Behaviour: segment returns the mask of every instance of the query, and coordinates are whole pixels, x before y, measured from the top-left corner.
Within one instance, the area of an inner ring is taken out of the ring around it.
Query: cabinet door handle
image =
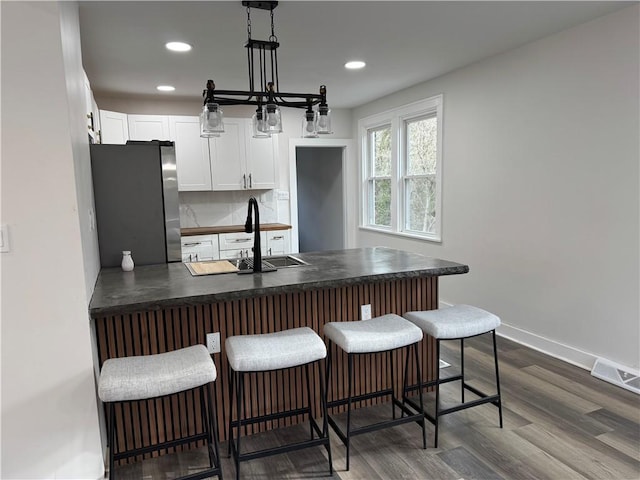
[[[246,174],[243,174],[243,188],[246,189],[247,187],[247,183]]]
[[[250,172],[249,177],[249,188],[252,188],[252,175]]]
[[[274,240],[280,240],[284,238],[284,236],[280,235],[282,236],[275,236],[270,239]]]
[[[183,246],[194,246],[201,245],[201,242],[194,242],[190,243],[184,243]]]
[[[235,239],[234,242],[237,243],[242,243],[249,242],[253,239],[249,238],[246,238],[242,239]]]
[[[269,248],[268,254],[271,255],[272,255],[272,248]]]
[[[196,252],[195,257],[196,263],[198,260],[198,255]]]

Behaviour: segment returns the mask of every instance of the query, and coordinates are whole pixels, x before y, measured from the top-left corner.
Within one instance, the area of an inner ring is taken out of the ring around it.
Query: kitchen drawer
[[[248,257],[252,257],[252,247],[242,248],[223,250],[220,251],[220,259],[226,259],[230,260]]]
[[[282,255],[290,252],[290,244],[289,237],[290,239],[289,231],[269,231],[265,232],[266,236],[266,255]]]
[[[199,261],[206,261],[220,259],[219,254],[218,235],[197,235],[193,236],[181,237],[182,257],[182,262]]]
[[[219,235],[219,248],[221,252],[227,250],[233,250],[248,249],[250,252],[253,247],[254,237],[254,233],[225,233]],[[265,232],[261,232],[261,243],[264,251],[266,240]]]

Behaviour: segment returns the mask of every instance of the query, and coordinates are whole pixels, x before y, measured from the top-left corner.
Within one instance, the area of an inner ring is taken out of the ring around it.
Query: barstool
[[[460,374],[440,379],[439,366],[436,370],[436,379],[428,382],[423,382],[421,386],[410,386],[407,390],[436,386],[435,411],[435,416],[428,414],[424,408],[421,398],[420,403],[425,415],[435,426],[434,447],[438,446],[438,418],[444,415],[487,403],[492,403],[498,407],[500,428],[503,428],[502,410],[495,329],[500,325],[500,318],[489,312],[473,306],[460,304],[436,310],[405,312],[404,317],[422,329],[424,333],[436,339],[436,359],[440,359],[440,341],[445,340],[460,340]],[[467,384],[464,379],[464,339],[492,332],[497,394],[489,395]],[[440,384],[461,380],[461,403],[446,409],[441,409],[439,403]],[[465,389],[470,391],[481,398],[465,402]],[[413,401],[407,400],[415,408],[419,408]]]
[[[326,347],[321,338],[309,327],[301,327],[273,333],[231,336],[226,339],[225,347],[229,365],[229,394],[231,409],[229,425],[229,452],[233,454],[236,470],[236,478],[240,479],[240,462],[322,445],[327,449],[330,475],[333,474],[326,410],[326,398],[321,368],[319,368],[320,376],[320,390],[323,418],[323,427],[321,431],[312,414],[311,407],[312,402],[309,366],[326,358]],[[245,417],[244,406],[244,382],[245,374],[267,372],[304,366],[308,403],[305,407],[268,414]],[[241,453],[241,428],[246,425],[293,416],[309,415],[311,439],[246,453]],[[236,402],[236,419],[233,414],[234,402],[234,394]],[[233,434],[234,426],[237,430],[237,439]],[[318,437],[314,439],[314,430]]]
[[[109,480],[113,480],[115,460],[126,458],[201,440],[206,440],[210,464],[208,468],[200,472],[182,477],[194,480],[217,476],[222,480],[218,443],[218,432],[215,411],[212,407],[211,394],[208,387],[216,379],[217,373],[214,363],[205,346],[197,345],[165,353],[109,359],[104,362],[99,379],[98,392],[100,399],[108,405]],[[123,452],[115,453],[115,424],[114,407],[116,403],[158,398],[185,391],[199,389],[200,391],[203,433]]]
[[[406,348],[406,358],[404,376],[404,385],[407,385],[407,370],[411,349],[413,349],[419,384],[421,380],[417,344],[423,339],[422,331],[410,322],[395,314],[389,314],[363,321],[341,322],[331,322],[324,325],[324,335],[329,341],[329,355],[327,361],[327,391],[329,387],[329,378],[332,358],[331,341],[347,354],[348,366],[348,395],[346,399],[340,399],[328,402],[328,408],[347,404],[346,434],[342,431],[330,415],[328,421],[346,447],[346,470],[349,471],[350,438],[353,436],[391,427],[410,422],[416,422],[421,425],[423,436],[423,448],[426,448],[426,438],[425,421],[421,409],[417,413],[410,410],[405,405],[396,398],[394,391],[395,382],[394,378],[393,351],[402,348]],[[391,386],[385,389],[354,396],[352,395],[353,383],[353,359],[355,355],[364,355],[382,352],[388,353]],[[351,408],[354,401],[366,400],[391,395],[393,418],[370,425],[356,428],[351,428]],[[395,411],[396,406],[400,408],[403,414],[401,418],[396,418]],[[420,399],[422,399],[422,389],[420,389]]]

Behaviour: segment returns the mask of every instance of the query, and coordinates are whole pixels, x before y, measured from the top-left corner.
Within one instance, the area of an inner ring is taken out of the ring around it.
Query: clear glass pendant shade
[[[331,125],[331,110],[326,106],[320,105],[318,112],[317,129],[317,134],[332,134]]]
[[[200,123],[201,137],[217,137],[219,134],[224,132],[224,119],[223,112],[217,103],[208,103],[203,106],[203,109],[200,118]]]
[[[282,125],[281,114],[279,106],[275,104],[267,104],[263,109],[263,115],[265,119],[265,123],[266,133],[273,134],[282,132]]]
[[[270,138],[270,133],[268,131],[264,117],[263,110],[261,109],[255,113],[252,117],[253,133],[253,138]]]
[[[303,115],[302,122],[302,138],[317,138],[318,136],[316,129],[317,129],[317,112],[312,111],[308,111]]]

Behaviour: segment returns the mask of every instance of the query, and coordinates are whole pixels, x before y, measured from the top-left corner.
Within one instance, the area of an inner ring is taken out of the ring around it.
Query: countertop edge
[[[180,231],[181,236],[187,236],[232,233],[242,233],[246,231],[244,225],[229,225],[227,226],[194,227],[189,227],[181,228]],[[269,224],[260,224],[260,231],[269,231],[288,230],[292,229],[291,225],[276,223]]]
[[[268,295],[338,287],[405,278],[432,277],[469,273],[469,266],[461,264],[460,265],[435,268],[422,269],[400,272],[393,272],[367,275],[349,278],[322,280],[302,283],[274,286],[227,292],[216,293],[178,298],[172,298],[153,301],[134,303],[126,305],[90,308],[89,313],[92,318],[113,314],[128,314],[146,311],[156,311],[165,308],[178,308],[187,306],[207,304],[222,301],[232,301],[252,297],[256,297]]]

